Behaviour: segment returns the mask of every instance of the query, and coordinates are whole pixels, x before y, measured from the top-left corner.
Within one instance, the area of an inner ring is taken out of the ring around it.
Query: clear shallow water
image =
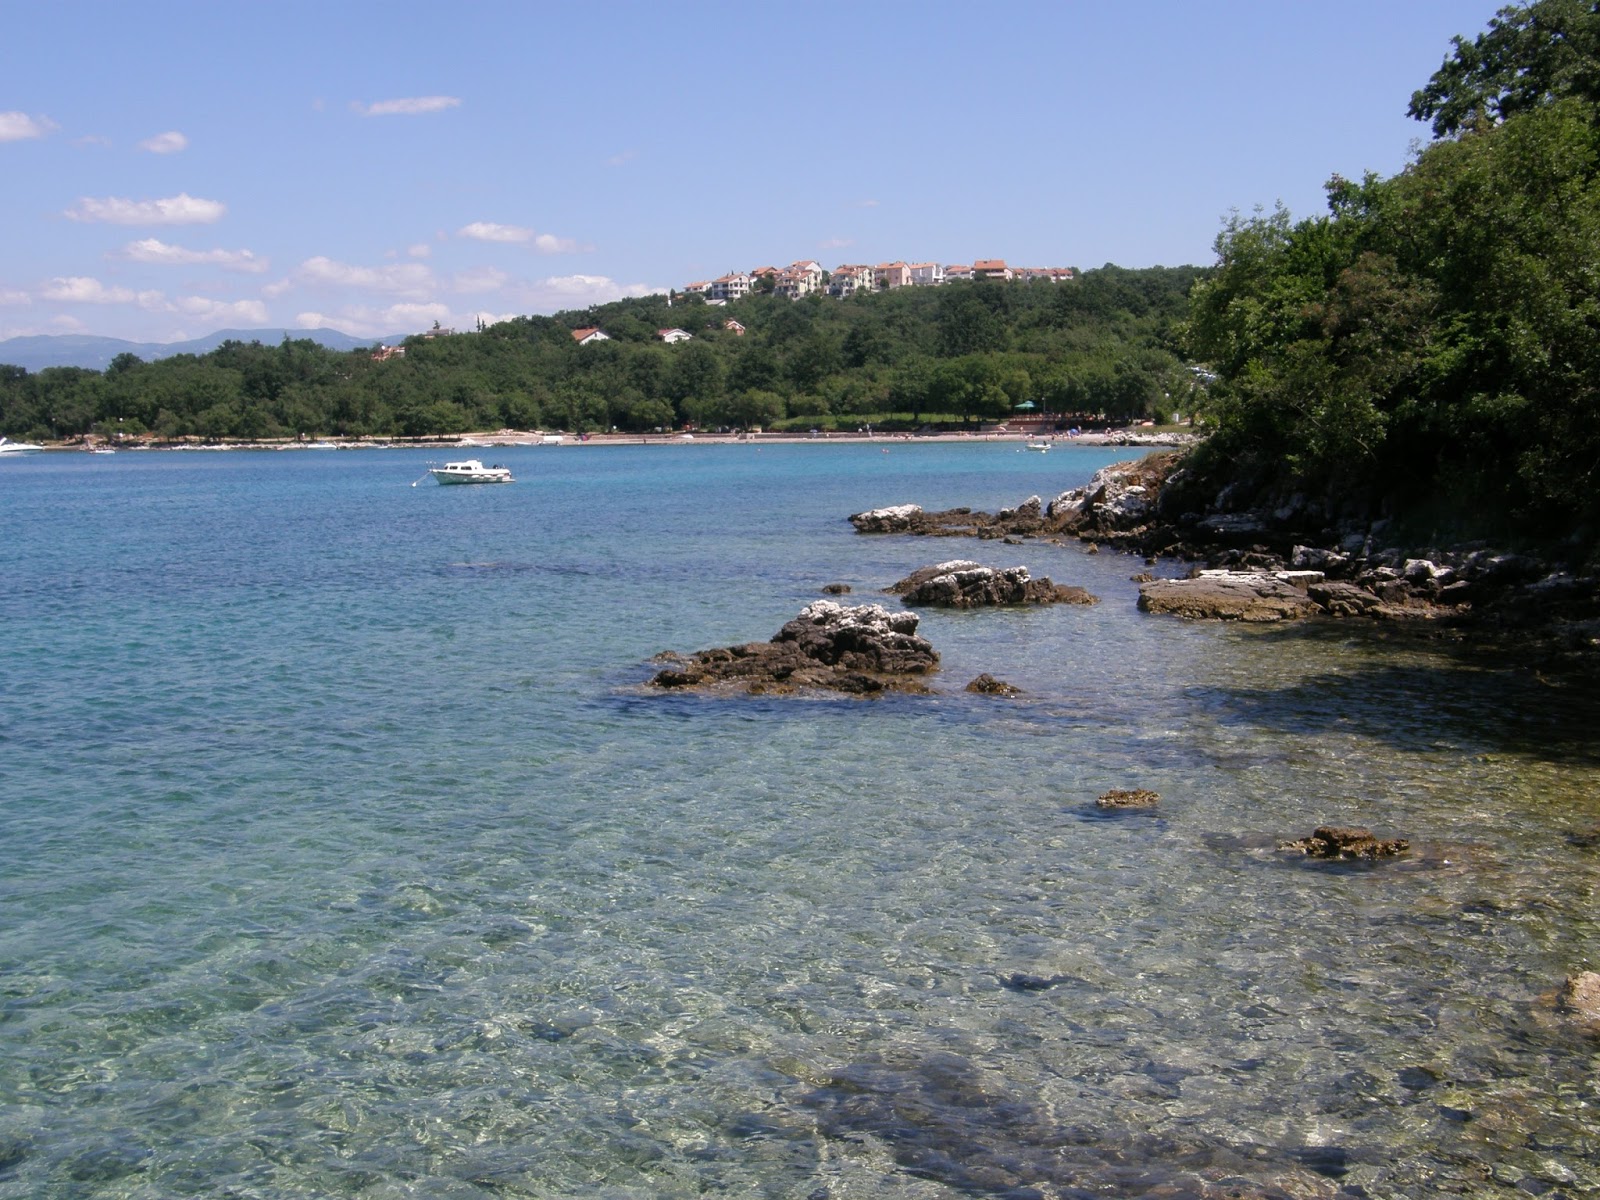
[[[0,686],[0,1196],[907,1197],[1201,1194],[1204,1182],[1246,1181],[1256,1195],[1588,1195],[1599,1187],[1596,1041],[1549,1018],[1539,999],[1572,970],[1600,967],[1594,911],[1599,857],[1564,836],[1600,822],[1594,699],[1353,626],[1261,631],[1187,625],[1135,612],[1137,560],[1065,547],[855,536],[843,517],[885,503],[995,508],[1076,485],[1119,454],[1078,448],[1042,457],[996,445],[507,449],[512,488],[410,487],[427,463],[413,452],[46,456],[0,465],[0,607],[6,650]],[[652,654],[768,637],[828,582],[851,583],[860,602],[916,567],[955,556],[1029,568],[1101,595],[1098,607],[923,616],[945,663],[937,698],[715,700],[644,692]],[[1365,824],[1418,847],[1409,863],[1330,871],[1284,861],[1269,846],[1327,821]],[[1158,814],[1098,818],[1095,795],[1133,785],[1163,793]],[[984,670],[1027,689],[1017,702],[966,695],[960,687]]]

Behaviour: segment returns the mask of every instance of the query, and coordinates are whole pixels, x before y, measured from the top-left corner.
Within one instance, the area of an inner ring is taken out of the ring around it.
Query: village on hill
[[[843,264],[828,273],[816,260],[799,260],[784,268],[762,266],[748,272],[729,273],[713,280],[687,283],[682,290],[685,296],[701,296],[707,303],[720,304],[763,292],[795,300],[820,292],[840,299],[864,291],[879,291],[908,286],[937,286],[953,280],[987,279],[1056,282],[1071,281],[1075,274],[1072,268],[1014,267],[999,259],[980,259],[969,265],[943,265],[931,262],[911,263],[900,261],[875,265]]]

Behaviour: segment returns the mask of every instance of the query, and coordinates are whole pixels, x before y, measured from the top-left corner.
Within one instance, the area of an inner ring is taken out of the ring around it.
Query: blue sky
[[[1297,216],[1320,211],[1330,174],[1394,173],[1428,130],[1404,116],[1410,94],[1442,63],[1452,35],[1481,32],[1498,4],[1448,0],[1192,0],[1011,2],[611,3],[119,3],[0,0],[6,37],[0,44],[0,336],[78,332],[165,343],[225,328],[332,327],[366,338],[573,308],[766,264],[1001,259],[1023,266],[1206,264],[1224,216],[1281,201]]]

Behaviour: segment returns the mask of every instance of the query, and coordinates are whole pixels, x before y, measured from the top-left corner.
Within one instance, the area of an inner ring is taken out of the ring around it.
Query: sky
[[[674,3],[434,2],[0,0],[0,338],[68,332],[167,343],[226,329],[329,328],[371,339],[585,307],[769,264],[1003,260],[1016,266],[1207,265],[1226,216],[1283,203],[1296,218],[1322,212],[1327,178],[1400,171],[1429,130],[1405,115],[1410,96],[1444,61],[1452,35],[1481,32],[1500,0],[920,0],[678,0]]]

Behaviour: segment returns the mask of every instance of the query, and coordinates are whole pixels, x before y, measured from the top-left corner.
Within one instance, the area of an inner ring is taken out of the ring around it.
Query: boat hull
[[[432,472],[437,482],[443,485],[489,484],[498,483],[509,483],[514,481],[509,473],[488,475],[470,475],[462,473],[450,473],[436,470]]]

